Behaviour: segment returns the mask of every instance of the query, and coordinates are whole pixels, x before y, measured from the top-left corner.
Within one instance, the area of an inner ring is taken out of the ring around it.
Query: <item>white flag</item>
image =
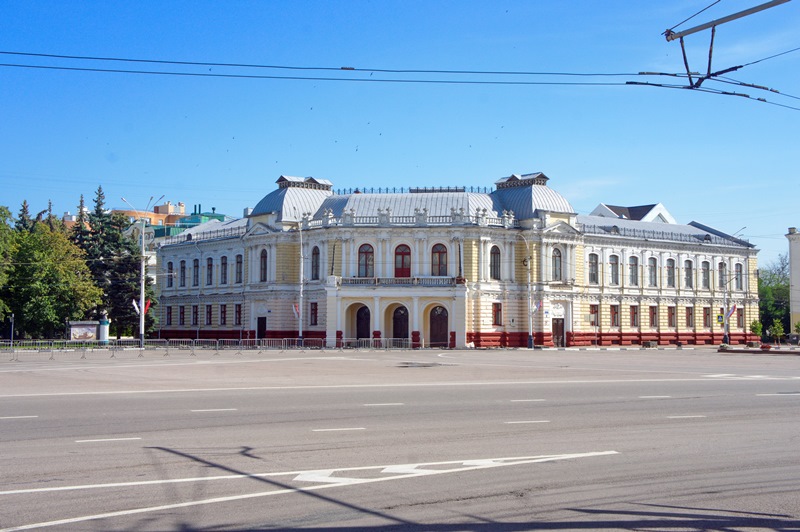
[[[139,315],[140,311],[139,307],[135,299],[134,300],[133,298],[132,303],[137,315]]]

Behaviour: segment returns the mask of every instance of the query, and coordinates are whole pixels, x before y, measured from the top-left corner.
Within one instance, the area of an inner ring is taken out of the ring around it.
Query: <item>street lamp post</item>
[[[140,349],[144,349],[145,335],[145,292],[146,270],[146,263],[147,259],[145,251],[145,240],[144,236],[145,226],[145,216],[136,209],[124,198],[124,197],[120,198],[139,215],[140,229],[140,247],[141,251],[140,266],[140,282],[139,305],[139,345]],[[145,211],[147,211],[153,201],[152,195],[146,207]],[[155,203],[161,200],[164,196],[162,195]]]
[[[525,243],[527,255],[523,262],[523,263],[527,268],[527,295],[528,317],[528,339],[527,346],[530,350],[534,347],[533,334],[533,312],[532,289],[532,276],[531,272],[532,266],[532,257],[529,242],[522,234],[518,233],[515,235],[522,238]]]

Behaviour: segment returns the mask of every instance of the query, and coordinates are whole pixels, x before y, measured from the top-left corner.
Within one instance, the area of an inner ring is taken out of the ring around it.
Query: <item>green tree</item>
[[[139,300],[141,252],[137,244],[124,235],[124,231],[130,226],[130,222],[120,214],[112,215],[105,207],[105,196],[101,187],[97,188],[93,209],[87,216],[83,215],[85,208],[81,197],[78,222],[73,230],[72,240],[85,251],[90,271],[95,283],[102,291],[102,300],[94,310],[97,317],[105,309],[111,322],[111,333],[118,337],[138,333],[138,316],[132,303]],[[154,300],[153,291],[149,278],[146,278],[146,299]],[[151,312],[147,315],[146,330],[151,330],[154,325]]]
[[[784,331],[789,330],[790,324],[789,293],[789,263],[788,254],[784,253],[778,256],[777,260],[768,264],[759,270],[758,288],[759,294],[759,304],[760,322],[767,324],[773,324],[777,319],[781,323]]]
[[[0,321],[5,322],[10,312],[10,308],[7,303],[7,295],[8,273],[10,269],[15,247],[14,232],[11,225],[12,221],[10,210],[4,206],[0,206]],[[4,326],[3,331],[7,330]]]
[[[761,322],[757,320],[753,320],[750,325],[749,329],[752,334],[756,335],[759,339],[760,341],[762,334],[763,330],[763,326]]]
[[[18,231],[31,231],[34,225],[34,221],[31,217],[29,207],[27,200],[23,200],[19,213],[18,217],[15,223],[15,229]]]
[[[8,305],[15,315],[15,327],[21,336],[48,338],[59,336],[65,331],[65,321],[85,318],[87,314],[100,300],[100,292],[94,284],[80,249],[72,243],[62,231],[52,231],[47,223],[35,223],[30,230],[21,230],[15,234],[15,248],[5,291],[8,296]]]
[[[773,321],[773,325],[770,329],[770,334],[773,338],[776,343],[780,343],[780,339],[783,337],[785,330],[781,321],[777,318]]]

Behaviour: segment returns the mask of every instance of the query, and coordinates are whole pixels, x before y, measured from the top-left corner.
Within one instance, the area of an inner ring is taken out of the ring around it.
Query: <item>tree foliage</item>
[[[23,225],[13,234],[14,246],[6,284],[3,290],[3,299],[15,316],[15,329],[19,335],[42,338],[53,338],[65,332],[66,320],[83,319],[87,313],[100,299],[100,292],[94,284],[84,259],[83,252],[69,240],[65,233],[57,227],[54,231],[46,221],[34,221],[30,227]]]
[[[118,336],[138,333],[138,318],[132,302],[139,299],[140,283],[141,251],[138,245],[123,233],[130,223],[123,215],[113,215],[105,209],[105,197],[102,187],[98,187],[94,201],[94,209],[86,215],[82,196],[79,211],[78,222],[73,229],[72,241],[84,250],[89,268],[95,284],[102,292],[102,299],[94,310],[96,317],[106,310],[111,322],[111,332]],[[146,277],[146,299],[154,299],[150,280]],[[153,319],[147,319],[146,328],[153,327]]]
[[[758,283],[760,320],[762,324],[768,324],[771,328],[777,319],[785,330],[790,330],[790,310],[789,306],[790,268],[788,254],[784,253],[778,256],[777,260],[770,263],[760,269]]]

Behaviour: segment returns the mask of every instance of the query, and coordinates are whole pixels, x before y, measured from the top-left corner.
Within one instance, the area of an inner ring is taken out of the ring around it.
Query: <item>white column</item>
[[[382,314],[380,308],[380,296],[374,296],[373,321],[373,331],[380,331],[383,338],[384,336]]]

